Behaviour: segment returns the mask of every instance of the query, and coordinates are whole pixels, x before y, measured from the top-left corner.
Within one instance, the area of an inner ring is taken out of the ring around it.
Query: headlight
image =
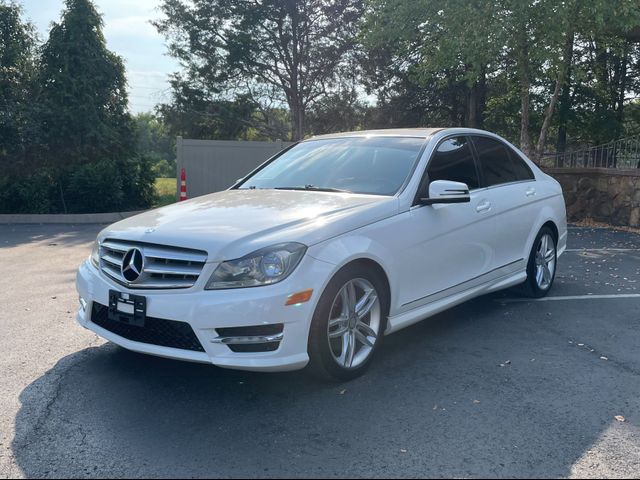
[[[259,250],[239,259],[223,262],[216,268],[207,284],[206,289],[227,289],[259,286],[273,284],[283,280],[295,269],[306,251],[306,246],[299,243],[286,243],[276,245]]]
[[[97,239],[94,243],[92,251],[90,257],[91,263],[97,268],[99,268],[100,259],[99,254],[100,244],[98,240]]]

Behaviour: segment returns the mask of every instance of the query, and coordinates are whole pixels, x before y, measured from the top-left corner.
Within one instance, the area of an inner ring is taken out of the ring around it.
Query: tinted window
[[[517,177],[515,167],[507,149],[502,143],[487,137],[473,137],[473,141],[477,151],[480,163],[480,166],[486,186],[490,186],[517,181]]]
[[[514,166],[514,168],[517,180],[521,181],[526,180],[531,180],[535,178],[533,173],[530,168],[522,159],[517,153],[510,149],[509,148],[509,153]]]
[[[429,177],[429,181],[442,180],[456,181],[466,183],[470,189],[478,188],[479,184],[474,160],[469,141],[466,137],[454,137],[444,141],[438,146],[429,163],[427,172]]]
[[[322,189],[338,189],[358,193],[393,195],[399,190],[412,171],[425,140],[421,138],[393,137],[354,137],[313,140],[300,143],[286,152],[242,183],[238,188],[275,188],[279,189],[312,187]]]

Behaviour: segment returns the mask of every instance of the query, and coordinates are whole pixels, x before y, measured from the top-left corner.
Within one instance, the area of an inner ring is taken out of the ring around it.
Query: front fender
[[[361,234],[357,235],[352,234],[333,238],[312,247],[308,250],[308,254],[316,259],[333,265],[333,270],[330,276],[329,280],[342,268],[346,265],[354,261],[364,259],[370,260],[376,262],[383,270],[387,278],[391,292],[390,304],[392,310],[395,303],[393,298],[398,279],[395,271],[389,263],[389,259],[393,258],[392,252],[389,251],[389,248],[367,236]]]

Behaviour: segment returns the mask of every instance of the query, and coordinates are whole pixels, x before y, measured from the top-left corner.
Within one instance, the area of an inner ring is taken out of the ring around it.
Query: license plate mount
[[[121,323],[137,327],[144,327],[146,319],[146,297],[140,295],[136,295],[109,290],[109,297],[108,320]]]

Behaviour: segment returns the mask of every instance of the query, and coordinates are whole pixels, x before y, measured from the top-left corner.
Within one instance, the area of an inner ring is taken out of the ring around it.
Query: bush
[[[155,184],[155,174],[153,170],[153,163],[149,157],[143,156],[138,156],[121,164],[120,168],[122,173],[123,204],[121,210],[122,211],[144,209],[150,208],[154,203],[156,199]]]
[[[151,207],[155,199],[154,183],[155,179],[150,161],[144,157],[136,157],[130,160],[120,161],[107,159],[74,168],[67,176],[68,182],[65,188],[65,199],[67,210],[71,213],[92,213],[111,212],[146,209]]]
[[[165,159],[154,159],[153,163],[153,170],[156,177],[161,178],[175,178],[176,172],[176,166],[175,162],[170,162]]]
[[[65,201],[68,212],[73,213],[95,213],[120,211],[123,203],[123,196],[122,173],[114,160],[104,160],[74,168],[67,176],[68,182],[65,188]]]
[[[114,212],[146,209],[152,207],[156,200],[156,194],[154,186],[155,178],[152,161],[145,157],[135,157],[126,161],[106,159],[70,168],[62,173],[59,180],[46,170],[27,175],[15,173],[6,173],[0,177],[0,213],[91,213]]]
[[[10,176],[8,175],[0,180],[0,213],[49,213],[52,208],[51,198],[60,193],[48,172],[39,172],[26,176]]]

